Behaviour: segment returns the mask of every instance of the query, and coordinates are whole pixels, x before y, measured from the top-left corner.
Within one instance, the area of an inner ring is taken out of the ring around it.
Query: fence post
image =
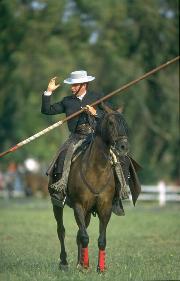
[[[159,197],[159,206],[161,207],[165,206],[166,202],[166,186],[164,182],[165,181],[161,181],[158,183]]]

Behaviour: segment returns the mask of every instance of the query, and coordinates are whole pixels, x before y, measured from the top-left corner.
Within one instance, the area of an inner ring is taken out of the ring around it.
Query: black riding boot
[[[59,173],[57,173],[53,175],[53,179],[51,184],[50,182],[48,189],[51,197],[51,201],[53,205],[53,206],[57,206],[58,207],[63,208],[66,202],[66,195],[64,191],[64,190],[59,191],[54,188],[50,187],[55,183],[61,178],[61,174]]]

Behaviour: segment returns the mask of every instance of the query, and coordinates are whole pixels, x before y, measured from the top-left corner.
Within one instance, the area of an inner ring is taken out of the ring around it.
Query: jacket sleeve
[[[41,113],[49,115],[54,115],[58,114],[63,113],[65,112],[65,108],[63,102],[63,100],[59,102],[52,104],[51,103],[51,96],[47,96],[43,94],[42,96],[42,100]]]

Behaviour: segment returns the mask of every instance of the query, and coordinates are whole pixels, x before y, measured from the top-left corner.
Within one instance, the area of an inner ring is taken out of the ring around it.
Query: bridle
[[[115,130],[115,134],[113,135],[117,135],[112,137],[113,141],[112,142],[111,147],[114,147],[115,149],[116,143],[117,142],[120,140],[128,141],[128,139],[127,135],[121,135],[119,136],[116,127]],[[100,133],[102,138],[104,134],[103,131],[104,126],[103,126],[106,121],[107,123],[107,119],[111,116],[115,115],[119,115],[119,113],[117,112],[109,112],[111,113],[106,113],[106,114],[103,118],[101,125],[101,128]]]

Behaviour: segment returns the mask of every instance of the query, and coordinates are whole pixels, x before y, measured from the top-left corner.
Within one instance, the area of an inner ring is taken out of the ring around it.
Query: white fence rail
[[[180,202],[180,186],[178,187],[165,185],[164,182],[161,182],[157,185],[142,185],[142,191],[140,195],[139,196],[138,200],[145,201],[152,201],[159,202],[157,203],[161,206],[163,206],[168,202]],[[11,197],[25,197],[25,191],[21,190],[17,190],[15,189],[11,191],[11,195],[7,189],[2,189],[4,190],[0,190],[0,198],[4,198],[5,199]],[[132,200],[131,196],[130,195],[130,200]]]
[[[166,203],[167,202],[180,202],[180,187],[168,186],[167,186],[162,182],[160,182],[157,186],[151,185],[148,186],[142,185],[142,191],[138,199],[138,200],[147,201],[158,201],[160,206],[164,206]]]

